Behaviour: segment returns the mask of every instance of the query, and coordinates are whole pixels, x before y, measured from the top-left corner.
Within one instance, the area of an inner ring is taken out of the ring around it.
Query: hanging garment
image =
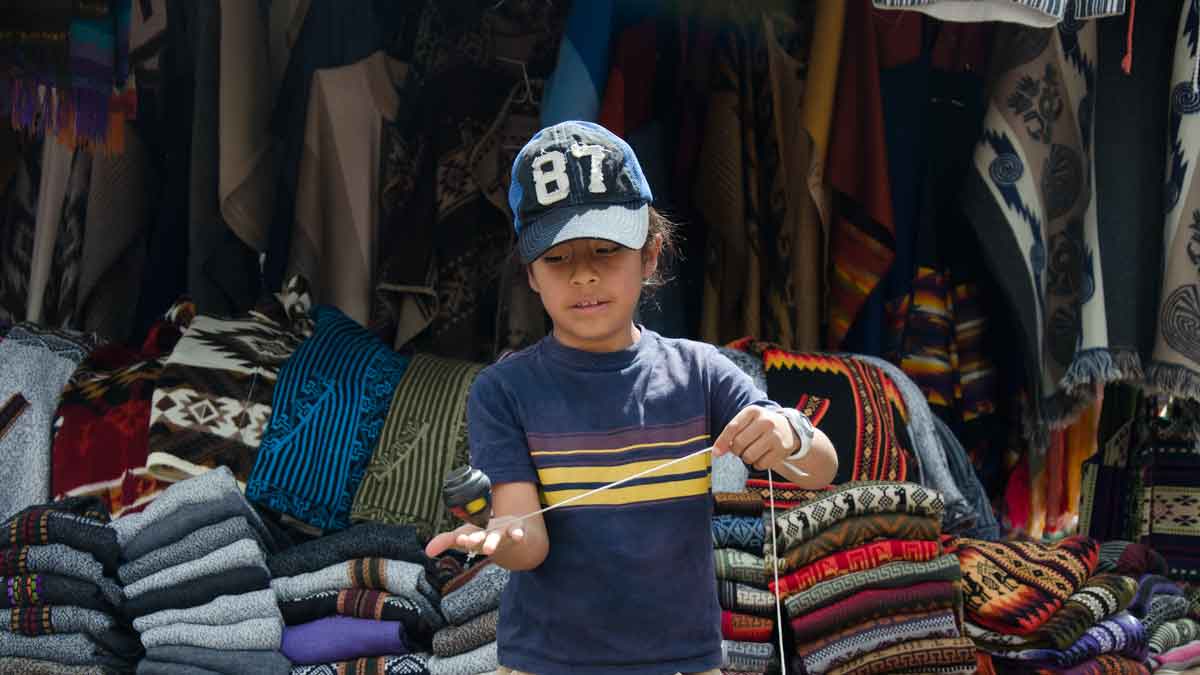
[[[971,22],[1002,21],[1046,29],[1062,22],[1075,23],[1097,18],[1124,14],[1126,10],[1126,0],[1034,0],[873,0],[875,7],[882,9],[920,11],[942,21]]]
[[[1194,2],[1184,2],[1179,22],[1175,51],[1175,64],[1171,79],[1166,192],[1166,217],[1164,227],[1163,279],[1156,339],[1147,378],[1149,382],[1165,392],[1194,399],[1200,397],[1200,332],[1196,329],[1200,316],[1200,172],[1196,171],[1200,158],[1200,98],[1194,67],[1200,48],[1195,39],[1195,27],[1200,20],[1200,10]]]
[[[605,90],[609,73],[608,63],[615,18],[615,0],[602,0],[586,3],[573,3],[567,17],[564,35],[559,46],[557,61],[553,72],[547,80],[541,114],[541,126],[551,126],[567,120],[595,121],[600,111],[600,97]]]
[[[1142,513],[1140,542],[1151,547],[1166,559],[1168,566],[1167,575],[1174,579],[1200,582],[1200,446],[1186,424],[1173,427],[1154,429],[1145,442],[1137,451],[1140,456],[1142,485],[1133,487],[1132,493]]]

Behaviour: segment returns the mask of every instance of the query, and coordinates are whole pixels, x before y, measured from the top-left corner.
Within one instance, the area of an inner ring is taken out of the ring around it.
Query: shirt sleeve
[[[515,393],[511,391],[494,371],[484,370],[472,385],[468,398],[467,411],[467,422],[471,464],[488,476],[493,484],[513,482],[537,482],[537,474],[530,455]]]
[[[779,404],[769,398],[767,394],[758,388],[750,377],[714,347],[710,347],[706,361],[707,365],[708,387],[711,414],[710,421],[712,438],[715,440],[737,413],[751,405],[777,410],[781,408]]]

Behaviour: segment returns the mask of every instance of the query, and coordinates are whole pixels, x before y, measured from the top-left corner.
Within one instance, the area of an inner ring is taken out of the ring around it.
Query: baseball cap
[[[523,263],[531,263],[556,244],[575,239],[594,238],[608,240],[632,249],[639,249],[646,243],[648,228],[648,208],[653,199],[649,185],[634,153],[625,141],[598,124],[580,121],[567,121],[543,129],[535,134],[518,154],[513,163],[509,202],[514,215],[514,227],[518,236],[518,250]]]

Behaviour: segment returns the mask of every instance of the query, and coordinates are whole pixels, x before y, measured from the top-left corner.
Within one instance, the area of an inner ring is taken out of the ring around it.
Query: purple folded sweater
[[[404,632],[403,623],[396,621],[382,621],[339,616],[334,616],[295,626],[284,627],[281,652],[295,665],[309,665],[354,660],[358,658],[392,655],[403,655],[408,653]]]

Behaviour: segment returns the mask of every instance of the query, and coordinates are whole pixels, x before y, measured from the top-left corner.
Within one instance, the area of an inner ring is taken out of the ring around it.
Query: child
[[[537,133],[514,160],[510,197],[519,249],[530,282],[553,322],[552,336],[483,370],[468,397],[468,425],[472,464],[491,477],[494,513],[486,531],[470,525],[436,536],[425,550],[433,557],[450,548],[482,553],[513,572],[502,599],[498,639],[500,673],[670,675],[677,673],[716,673],[721,661],[720,608],[717,601],[711,533],[710,455],[706,453],[542,515],[520,517],[600,486],[713,445],[713,454],[733,453],[758,469],[773,469],[807,488],[822,488],[836,475],[837,457],[828,439],[797,411],[781,409],[711,345],[662,337],[632,322],[643,285],[655,278],[660,254],[670,243],[670,225],[649,207],[653,197],[636,158],[627,143],[596,124],[568,121]]]

